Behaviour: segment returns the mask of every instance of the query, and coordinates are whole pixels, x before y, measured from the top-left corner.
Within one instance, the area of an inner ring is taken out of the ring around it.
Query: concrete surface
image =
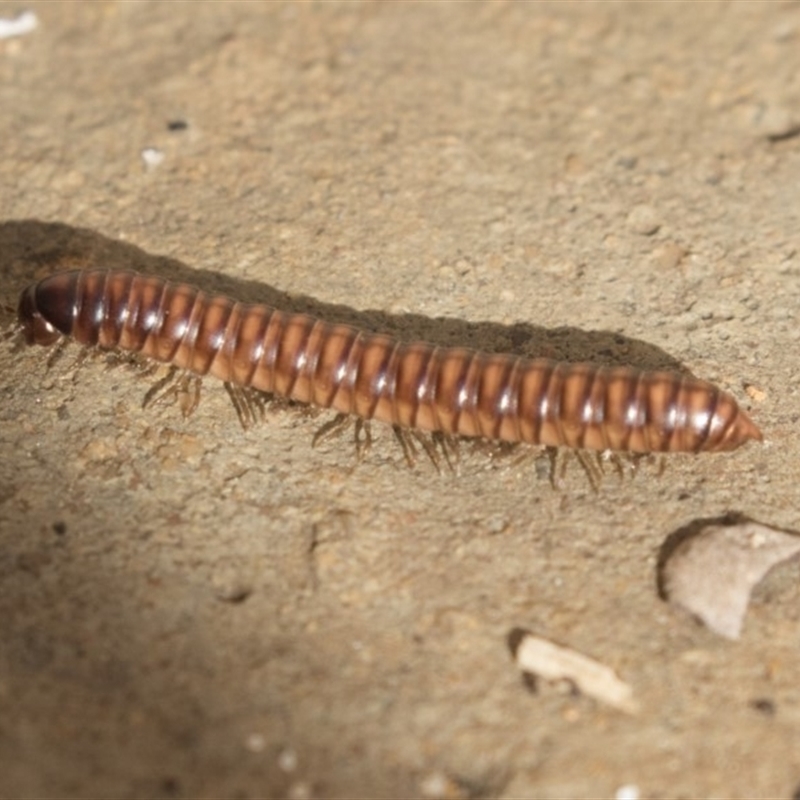
[[[130,266],[221,291],[413,338],[557,357],[685,368],[732,391],[764,429],[766,441],[727,455],[669,457],[665,474],[646,466],[622,482],[609,474],[597,495],[574,463],[555,492],[541,464],[466,449],[459,474],[439,474],[426,462],[409,471],[390,433],[379,429],[371,454],[358,465],[348,436],[312,450],[311,435],[326,418],[276,410],[260,428],[242,431],[222,386],[207,380],[198,413],[184,421],[175,407],[140,408],[152,379],[69,348],[49,370],[44,349],[0,348],[0,794],[4,797],[608,797],[635,785],[640,797],[792,797],[800,784],[800,567],[784,564],[759,588],[738,643],[723,640],[658,599],[656,567],[662,542],[684,524],[734,511],[771,525],[800,529],[798,424],[800,250],[800,3],[515,3],[63,3],[33,4],[40,26],[27,36],[0,41],[0,303],[13,307],[26,284],[63,267]],[[519,626],[610,665],[632,687],[642,710],[634,717],[550,687],[527,691],[505,641]],[[11,17],[25,6],[0,1],[0,16]],[[141,155],[148,147],[163,159],[148,166]]]

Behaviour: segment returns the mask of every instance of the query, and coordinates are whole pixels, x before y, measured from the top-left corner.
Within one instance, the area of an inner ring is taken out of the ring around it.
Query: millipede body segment
[[[395,426],[461,436],[575,448],[642,453],[731,450],[751,439],[762,440],[760,430],[729,394],[705,381],[676,373],[518,357],[399,340],[263,305],[239,303],[227,297],[209,295],[191,286],[123,270],[84,270],[56,273],[27,288],[20,297],[18,316],[26,341],[47,346],[66,335],[85,345],[135,352],[200,376],[211,375],[230,383]]]

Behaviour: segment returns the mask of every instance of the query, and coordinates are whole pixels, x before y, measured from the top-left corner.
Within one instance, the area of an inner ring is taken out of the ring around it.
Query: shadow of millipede
[[[625,365],[644,370],[663,369],[689,373],[680,362],[656,346],[615,332],[590,331],[568,326],[549,329],[525,321],[508,325],[488,321],[474,322],[452,318],[433,318],[415,314],[391,314],[381,310],[358,310],[348,306],[329,303],[303,295],[292,295],[266,284],[205,270],[196,270],[176,259],[150,254],[134,245],[109,238],[91,230],[67,225],[33,220],[10,220],[0,223],[0,273],[6,277],[0,298],[6,325],[12,321],[19,293],[32,282],[60,270],[93,268],[130,269],[193,285],[208,293],[223,294],[244,302],[261,303],[292,312],[306,313],[332,323],[347,324],[373,332],[384,333],[408,341],[419,340],[442,346],[462,346],[490,353],[506,353],[534,358],[540,357],[569,362],[590,362],[609,365]]]

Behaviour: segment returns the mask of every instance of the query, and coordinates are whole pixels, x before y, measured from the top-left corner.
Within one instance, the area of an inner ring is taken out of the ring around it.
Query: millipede
[[[336,411],[361,423],[375,420],[393,425],[395,432],[411,431],[449,437],[479,437],[494,441],[637,454],[733,450],[749,440],[763,440],[760,430],[730,394],[706,381],[680,373],[488,353],[459,347],[442,347],[423,342],[409,342],[261,304],[249,304],[129,270],[90,269],[58,272],[24,289],[18,305],[18,323],[27,344],[52,345],[65,336],[90,347],[130,352],[170,365],[188,375],[217,377],[227,385]]]

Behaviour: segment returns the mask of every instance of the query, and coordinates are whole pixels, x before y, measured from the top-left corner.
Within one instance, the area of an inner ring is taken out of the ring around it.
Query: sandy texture
[[[29,282],[66,266],[130,266],[227,293],[413,338],[528,354],[687,369],[730,390],[763,428],[767,440],[728,455],[670,458],[664,476],[646,465],[631,481],[609,474],[597,496],[574,463],[558,492],[549,487],[546,465],[465,451],[459,475],[407,468],[390,432],[378,429],[372,452],[358,465],[348,436],[312,450],[311,436],[325,418],[277,410],[263,427],[242,431],[221,384],[207,380],[198,413],[184,421],[175,408],[140,408],[149,380],[97,357],[77,366],[74,346],[48,371],[46,350],[0,348],[0,794],[4,797],[607,797],[632,784],[642,797],[791,797],[800,781],[800,569],[784,564],[755,594],[740,642],[723,641],[658,598],[656,566],[664,539],[693,520],[737,512],[779,528],[800,529],[798,386],[800,379],[800,3],[663,4],[90,3],[34,4],[40,26],[26,36],[0,41],[0,304],[11,305]],[[631,718],[582,696],[526,689],[505,641],[514,628],[526,629],[603,662],[633,688],[641,713]],[[18,3],[0,2],[0,17],[20,12]]]

